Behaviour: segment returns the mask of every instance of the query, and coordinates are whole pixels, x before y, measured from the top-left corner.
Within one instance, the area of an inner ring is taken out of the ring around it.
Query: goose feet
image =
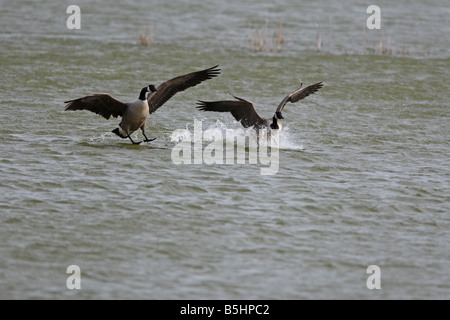
[[[146,139],[142,141],[146,142],[150,142],[155,140],[157,138],[150,139],[147,137],[144,131],[142,131],[143,134],[145,138]]]
[[[127,136],[130,140],[132,143],[133,144],[138,145],[142,143],[143,142],[150,142],[156,139],[157,138],[149,139],[145,134],[144,132],[144,137],[146,138],[142,141],[136,142],[132,139],[130,135]]]
[[[130,135],[126,136],[129,138],[133,145],[134,144],[138,145],[143,141],[136,142],[132,139]]]

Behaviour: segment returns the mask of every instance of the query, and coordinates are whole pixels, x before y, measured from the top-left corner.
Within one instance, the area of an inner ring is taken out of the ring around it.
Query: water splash
[[[285,150],[303,150],[305,149],[303,144],[300,139],[299,139],[295,133],[291,133],[289,127],[285,125],[281,133],[280,138],[280,149]]]
[[[247,137],[253,128],[243,128],[239,122],[235,121],[230,121],[224,122],[220,120],[216,120],[215,122],[207,126],[203,125],[202,142],[212,142],[218,137],[223,137],[227,143],[229,139],[232,144],[234,141],[234,136],[230,136],[226,134],[226,130],[242,130]],[[288,126],[284,126],[280,136],[278,148],[282,150],[304,150],[304,147],[295,134],[291,133]],[[185,141],[191,139],[194,133],[193,124],[189,123],[184,127],[187,129],[178,129],[171,133],[169,137],[171,142],[179,142],[183,140]],[[201,119],[203,123],[205,119]]]

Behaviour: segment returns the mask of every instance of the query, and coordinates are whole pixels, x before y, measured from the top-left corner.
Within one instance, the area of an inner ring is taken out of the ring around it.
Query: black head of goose
[[[252,102],[246,100],[235,96],[232,96],[237,100],[207,101],[198,101],[197,108],[204,111],[226,112],[230,112],[236,120],[240,122],[245,128],[254,127],[255,129],[268,128],[275,130],[281,130],[282,125],[280,120],[284,119],[282,112],[287,102],[294,103],[318,91],[323,86],[323,82],[319,82],[303,88],[303,84],[296,90],[285,97],[277,108],[273,117],[271,118],[262,118],[256,111]]]
[[[63,102],[67,104],[65,110],[88,110],[102,116],[107,119],[111,117],[122,117],[119,127],[111,131],[122,138],[129,138],[133,144],[139,144],[143,141],[135,142],[130,135],[136,130],[141,129],[145,142],[153,141],[155,139],[148,139],[145,133],[145,128],[148,115],[154,112],[178,92],[180,92],[197,85],[220,74],[220,70],[217,65],[207,69],[178,76],[162,83],[157,88],[151,84],[141,89],[138,99],[130,103],[125,103],[118,100],[106,93],[95,94]]]

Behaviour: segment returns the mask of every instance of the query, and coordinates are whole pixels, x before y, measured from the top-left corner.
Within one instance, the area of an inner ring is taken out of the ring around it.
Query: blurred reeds
[[[268,29],[268,21],[266,20],[264,27],[258,28],[254,31],[252,36],[249,37],[250,43],[250,51],[259,51],[263,52],[265,51],[278,52],[282,50],[283,45],[285,41],[283,34],[283,27],[281,22],[278,27],[279,28],[273,29]]]
[[[150,37],[149,37],[147,28],[143,28],[139,30],[138,37],[138,44],[144,46],[149,46],[150,44],[154,44],[154,37],[153,28],[152,28],[150,33]]]
[[[367,31],[366,25],[364,25],[363,41],[363,45],[362,54],[392,55],[401,56],[412,56],[412,52],[410,48],[405,44],[400,44],[401,48],[396,48],[392,45],[390,36],[385,37],[383,30],[379,31],[380,36],[379,40],[372,40],[370,43],[367,39],[366,29]],[[321,52],[323,47],[322,35],[321,34],[320,26],[316,23],[317,34],[315,47],[317,52]],[[334,43],[334,47],[345,54],[358,53],[362,53],[355,50],[353,52],[348,49],[345,43]],[[331,53],[332,43],[332,35],[331,37],[332,27],[331,20],[330,20],[328,41],[327,46],[327,53]],[[422,55],[426,56],[427,52],[424,52]]]
[[[315,43],[309,42],[309,49],[313,44],[315,52],[325,52],[329,54],[370,54],[392,56],[411,56],[418,55],[425,56],[430,52],[428,50],[421,53],[413,51],[407,44],[397,43],[393,44],[390,36],[384,36],[384,29],[373,31],[374,30],[367,31],[367,26],[364,24],[364,29],[361,39],[361,49],[355,49],[354,43],[355,39],[352,39],[353,44],[338,42],[333,42],[332,34],[333,30],[332,18],[329,21],[328,29],[323,32],[320,25],[316,23],[316,36]],[[235,46],[245,47],[254,52],[280,52],[294,40],[301,41],[308,47],[308,39],[297,37],[290,37],[288,42],[285,36],[283,26],[281,22],[275,27],[269,27],[268,18],[262,27],[248,27],[248,41],[247,45],[243,44],[237,37],[231,37],[229,40],[230,45]],[[143,28],[139,30],[137,44],[143,46],[147,46],[159,44],[155,42],[153,28],[148,33],[148,28]]]

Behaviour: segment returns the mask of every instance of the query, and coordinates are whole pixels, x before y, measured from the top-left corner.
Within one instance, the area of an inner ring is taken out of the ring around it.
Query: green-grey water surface
[[[381,2],[382,30],[365,30],[367,4],[349,1],[229,1],[225,3],[209,1],[78,1],[81,11],[81,30],[69,30],[66,26],[68,1],[18,1],[0,1],[0,95],[1,99],[0,154],[0,299],[450,299],[450,223],[449,120],[450,44],[449,9],[446,1]],[[284,96],[299,86],[300,80],[307,84],[323,80],[325,86],[316,94],[286,107],[278,173],[270,176],[260,176],[261,164],[174,164],[171,157],[174,130],[192,128],[195,120],[203,122],[203,129],[240,128],[229,114],[203,113],[194,108],[197,100],[229,99],[231,94],[251,100],[262,116],[270,117]],[[156,85],[172,77],[220,64],[221,76],[178,94],[148,118],[147,134],[157,140],[137,146],[110,133],[121,120],[108,120],[87,111],[65,112],[63,101],[105,91],[126,102],[136,99],[141,88],[152,82]],[[78,265],[81,270],[81,290],[69,290],[66,285],[68,265]],[[381,269],[381,290],[368,290],[366,268],[375,264]],[[277,51],[269,48],[282,21],[283,41]],[[138,43],[138,32],[147,27],[150,43],[147,47]],[[257,50],[252,42],[258,34],[265,35],[266,49]],[[391,51],[380,53],[380,43]]]

